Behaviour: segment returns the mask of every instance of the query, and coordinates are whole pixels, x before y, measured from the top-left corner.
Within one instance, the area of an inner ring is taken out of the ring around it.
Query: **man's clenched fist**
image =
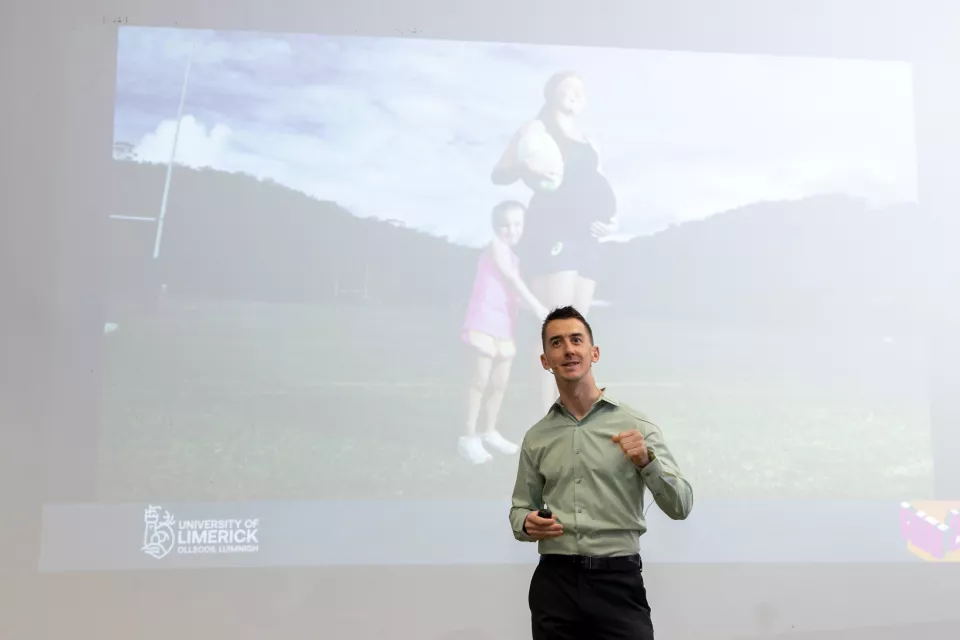
[[[613,442],[618,444],[626,456],[628,456],[634,465],[640,468],[644,467],[650,462],[649,453],[646,446],[643,435],[638,430],[634,429],[633,430],[625,431],[613,436]]]

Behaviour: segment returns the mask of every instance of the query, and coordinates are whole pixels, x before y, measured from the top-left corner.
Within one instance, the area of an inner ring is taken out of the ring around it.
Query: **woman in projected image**
[[[549,309],[571,305],[587,315],[593,302],[599,267],[600,240],[617,232],[616,197],[609,183],[600,171],[599,153],[581,129],[577,120],[585,105],[584,83],[576,72],[566,71],[551,76],[544,89],[544,105],[535,119],[525,124],[514,134],[492,173],[492,182],[506,186],[521,179],[533,192],[528,208],[526,232],[518,247],[518,253],[530,278],[532,293]],[[541,396],[545,411],[551,406],[557,396],[553,376],[542,376]]]
[[[461,336],[477,355],[469,391],[466,431],[457,444],[460,455],[474,464],[482,464],[493,458],[484,445],[507,455],[518,453],[519,447],[502,436],[496,427],[502,401],[516,352],[514,334],[518,308],[521,301],[542,320],[548,311],[534,296],[521,278],[518,259],[512,248],[523,237],[526,209],[520,202],[506,201],[497,205],[492,211],[492,224],[495,235],[490,244],[481,254]],[[484,429],[482,435],[476,435],[481,409],[484,409]]]

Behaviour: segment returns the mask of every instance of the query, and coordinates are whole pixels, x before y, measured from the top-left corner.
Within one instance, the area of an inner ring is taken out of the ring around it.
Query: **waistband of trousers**
[[[588,570],[602,570],[621,571],[642,569],[642,562],[639,554],[605,557],[596,557],[577,555],[543,554],[540,558],[540,563],[555,565],[570,566]]]

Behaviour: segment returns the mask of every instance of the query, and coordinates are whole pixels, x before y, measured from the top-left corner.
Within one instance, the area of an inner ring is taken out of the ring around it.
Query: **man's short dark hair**
[[[546,345],[546,335],[547,327],[550,322],[555,320],[572,319],[578,320],[584,325],[591,344],[593,344],[593,333],[590,325],[579,311],[572,306],[563,306],[552,310],[546,317],[542,325],[541,334],[541,340],[545,349]]]

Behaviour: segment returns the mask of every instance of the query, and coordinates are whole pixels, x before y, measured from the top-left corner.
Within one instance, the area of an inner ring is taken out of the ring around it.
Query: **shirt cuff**
[[[638,468],[639,471],[644,478],[658,477],[662,476],[663,469],[659,458],[655,458],[649,462],[644,468]]]
[[[514,536],[518,541],[525,542],[531,542],[536,541],[530,536],[524,530],[526,520],[526,516],[524,516],[524,520],[521,521],[521,527],[518,529],[514,529]]]

